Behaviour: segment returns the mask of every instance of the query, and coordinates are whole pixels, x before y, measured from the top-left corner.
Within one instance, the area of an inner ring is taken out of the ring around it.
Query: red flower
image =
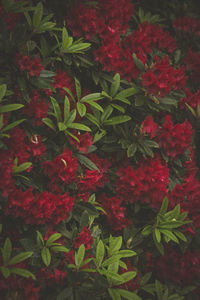
[[[80,233],[79,233],[78,237],[75,238],[74,243],[75,248],[79,248],[81,245],[82,244],[86,245],[85,246],[86,251],[87,250],[91,248],[93,243],[93,238],[89,229],[85,226],[84,227]]]
[[[78,142],[72,138],[70,138],[70,143],[71,145],[75,145],[76,148],[80,151],[84,153],[87,153],[88,149],[88,147],[92,145],[93,144],[92,137],[89,132],[87,132],[83,134],[75,134],[78,138],[80,142]]]
[[[181,124],[178,124],[174,125],[171,119],[171,115],[167,115],[163,124],[160,130],[159,135],[157,139],[159,146],[165,149],[167,156],[174,158],[178,155],[184,154],[184,153],[190,146],[192,140],[193,132],[191,124],[186,120]]]
[[[173,23],[173,27],[178,30],[181,31],[191,34],[191,33],[200,35],[200,23],[194,18],[186,16],[182,17],[178,17]]]
[[[36,57],[33,59],[32,59],[28,56],[25,55],[25,56],[20,52],[16,55],[17,63],[21,69],[19,70],[30,72],[28,73],[32,76],[40,76],[41,71],[45,69],[44,68],[41,63],[38,57]]]
[[[143,122],[142,123],[142,132],[143,134],[147,133],[151,134],[150,135],[151,140],[153,138],[157,135],[158,129],[159,127],[157,123],[155,123],[152,116],[147,116]]]

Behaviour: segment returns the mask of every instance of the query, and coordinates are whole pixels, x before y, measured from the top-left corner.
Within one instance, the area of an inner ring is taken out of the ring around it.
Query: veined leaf
[[[100,172],[100,171],[96,165],[88,158],[85,156],[81,154],[78,154],[77,156],[79,160],[80,163],[84,165],[89,169],[92,170],[96,170]]]
[[[103,243],[101,239],[98,243],[96,250],[96,262],[98,267],[102,265],[101,264],[103,260],[105,253],[105,248]]]
[[[57,121],[57,122],[61,122],[62,120],[61,112],[60,107],[57,101],[52,97],[50,97],[54,111]]]
[[[39,2],[36,7],[33,17],[33,26],[34,28],[38,28],[41,22],[41,21],[43,14],[43,6],[41,2]]]
[[[74,129],[86,131],[90,132],[91,130],[89,127],[83,124],[79,123],[72,123],[68,125],[68,128],[73,128]]]
[[[117,72],[117,75],[116,73],[113,79],[113,81],[111,85],[110,91],[110,95],[113,97],[117,92],[120,86],[120,76]]]
[[[26,162],[24,163],[23,163],[18,166],[14,166],[12,170],[13,175],[14,174],[22,172],[26,170],[33,165],[32,164],[31,162]]]
[[[122,116],[117,116],[113,117],[110,119],[104,121],[103,124],[108,126],[112,125],[116,125],[127,122],[132,119],[130,118],[132,117],[125,115],[120,115]]]
[[[80,102],[95,101],[103,98],[101,95],[101,93],[92,93],[88,95],[87,95],[82,98],[81,98]]]
[[[111,296],[112,300],[121,300],[121,297],[118,291],[116,290],[118,289],[108,288],[109,295]]]
[[[0,87],[0,103],[1,101],[4,97],[6,93],[7,88],[6,84],[1,84]]]
[[[77,102],[77,110],[80,116],[83,117],[86,113],[86,107],[83,103]]]
[[[44,118],[42,119],[43,123],[44,123],[53,130],[56,131],[56,128],[52,120],[48,118]]]
[[[22,104],[6,104],[8,105],[4,105],[0,107],[0,113],[4,113],[17,110],[25,106]]]
[[[8,264],[9,265],[13,265],[23,261],[32,256],[33,252],[32,251],[28,251],[26,252],[22,252],[18,254],[12,258],[10,260]]]
[[[12,268],[10,269],[11,273],[12,273],[22,276],[26,278],[29,278],[30,277],[34,280],[36,280],[36,278],[34,274],[28,270],[20,268]]]
[[[9,238],[5,238],[7,239],[5,240],[3,248],[0,250],[2,251],[3,263],[5,265],[7,265],[10,259],[12,250],[12,244]]]
[[[17,126],[26,120],[27,119],[23,119],[19,120],[9,124],[3,128],[2,127],[1,133],[5,132]]]
[[[79,101],[81,97],[81,86],[80,82],[76,77],[75,80],[75,85],[77,98]]]
[[[47,248],[48,247],[52,245],[52,243],[60,238],[61,238],[62,235],[59,233],[55,233],[51,235],[48,239],[46,243]]]
[[[78,268],[80,267],[81,263],[82,263],[85,256],[85,247],[83,243],[79,248],[77,253],[76,251],[75,254],[75,263]]]
[[[66,96],[68,95],[65,95],[64,106],[64,122],[67,122],[65,121],[69,118],[70,108],[70,102],[68,97]]]
[[[119,92],[115,97],[115,99],[120,98],[126,98],[131,96],[137,93],[138,91],[139,90],[135,87],[130,87],[132,88],[125,89]]]
[[[177,238],[173,233],[174,232],[168,231],[170,230],[160,229],[160,232],[164,235],[165,235],[169,238],[171,239],[169,240],[172,240],[177,243],[179,244],[179,242]]]
[[[44,264],[48,267],[50,265],[51,259],[51,255],[49,249],[45,247],[43,247],[41,251],[42,261],[43,259]]]
[[[136,294],[136,293],[128,291],[128,290],[121,289],[117,289],[118,293],[124,298],[130,300],[141,300],[143,299]]]

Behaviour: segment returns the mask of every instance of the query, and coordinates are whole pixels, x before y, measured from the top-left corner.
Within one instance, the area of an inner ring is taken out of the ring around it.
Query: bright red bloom
[[[192,139],[193,133],[192,126],[186,119],[183,123],[174,125],[171,119],[171,115],[167,115],[165,118],[164,122],[159,132],[159,137],[158,135],[157,141],[160,147],[165,149],[167,156],[174,158],[179,155],[184,154],[186,150],[190,147]]]
[[[92,145],[93,144],[92,137],[89,132],[87,132],[83,134],[77,134],[77,135],[75,134],[78,138],[80,142],[78,142],[75,140],[76,139],[70,138],[70,144],[75,146],[80,152],[87,153],[88,149],[88,147]]]
[[[21,71],[26,71],[32,76],[40,76],[41,71],[45,69],[44,68],[41,63],[38,57],[36,57],[33,59],[32,59],[28,56],[24,55],[20,52],[16,55],[17,63]]]
[[[42,122],[42,118],[46,118],[48,113],[49,105],[50,104],[47,104],[45,99],[41,99],[41,95],[36,91],[33,91],[32,94],[30,103],[26,103],[22,111],[23,112],[29,117],[32,118],[33,122],[33,125],[39,126],[45,124]]]
[[[182,109],[187,109],[188,111],[187,105],[186,107],[186,102],[189,105],[196,111],[197,105],[200,104],[200,89],[199,89],[194,93],[192,93],[187,87],[184,91],[186,95],[186,97],[182,98],[180,102],[179,103],[179,104]]]
[[[178,17],[173,23],[173,27],[178,30],[183,32],[191,34],[191,33],[200,35],[200,23],[194,18],[186,16],[182,17]]]
[[[74,181],[77,181],[77,176],[78,162],[77,158],[73,157],[72,154],[71,150],[67,148],[65,148],[61,154],[57,156],[51,161],[46,161],[42,163],[42,167],[44,171],[44,174],[48,176],[50,179],[51,183],[57,183],[61,182],[66,183],[70,183]]]
[[[161,204],[164,197],[167,193],[167,187],[169,183],[169,170],[166,164],[163,163],[158,155],[153,158],[149,158],[145,161],[140,161],[139,168],[135,169],[129,165],[125,166],[119,167],[116,173],[118,176],[114,184],[118,197],[126,203],[132,203],[138,201],[142,203],[146,203],[155,208],[159,209]]]
[[[144,134],[149,133],[150,135],[151,140],[153,138],[157,135],[158,129],[159,127],[157,123],[155,123],[152,116],[147,116],[143,122],[142,123],[142,133]]]
[[[169,58],[170,57],[166,56],[161,60],[156,62],[156,63],[153,68],[153,69],[148,70],[147,72],[142,75],[142,82],[143,86],[147,89],[148,93],[151,94],[157,95],[161,97],[165,97],[168,94],[173,90],[179,90],[185,86],[187,77],[186,79],[183,66],[178,68],[179,69],[175,69],[171,66],[170,65]]]
[[[200,52],[196,53],[195,53],[190,48],[185,59],[184,62],[186,66],[186,70],[192,71],[191,78],[195,83],[198,83],[200,80]]]
[[[99,197],[99,202],[101,202],[102,206],[106,212],[107,214],[106,216],[108,223],[113,231],[120,231],[124,228],[125,228],[131,224],[132,224],[132,221],[125,216],[126,209],[123,205],[122,207],[122,199],[119,198],[114,196],[114,197],[109,198],[105,195],[104,194]]]
[[[89,229],[85,226],[84,227],[80,233],[79,233],[78,237],[75,238],[74,243],[75,248],[79,248],[81,245],[82,244],[86,245],[85,246],[86,251],[87,250],[91,248],[93,243],[93,238]]]

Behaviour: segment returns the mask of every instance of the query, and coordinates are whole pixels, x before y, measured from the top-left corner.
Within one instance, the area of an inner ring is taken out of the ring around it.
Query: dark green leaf
[[[47,248],[48,247],[52,245],[52,243],[60,238],[61,238],[62,235],[59,233],[55,233],[51,235],[48,239],[46,243]]]
[[[66,122],[69,117],[70,109],[70,102],[68,97],[66,96],[68,95],[65,95],[64,106],[64,122]]]
[[[156,240],[157,238],[157,242],[160,243],[161,239],[161,237],[160,230],[157,228],[154,229]]]
[[[32,256],[33,252],[32,251],[28,251],[26,252],[22,252],[18,254],[12,258],[10,260],[8,264],[9,265],[13,265],[21,262],[27,259]]]
[[[27,278],[31,277],[33,280],[37,280],[36,279],[35,275],[31,272],[25,269],[19,268],[12,268],[10,269],[11,273],[12,273],[22,276],[26,278]]]
[[[80,102],[95,101],[103,98],[101,95],[101,93],[92,93],[88,95],[87,95],[82,98],[81,98]]]
[[[137,150],[137,144],[135,143],[133,143],[128,147],[127,152],[127,156],[129,157],[133,157],[135,154]]]
[[[178,239],[176,237],[171,231],[163,229],[160,229],[160,232],[164,235],[166,235],[169,239],[175,241],[173,242],[179,243]]]
[[[2,133],[7,131],[17,126],[26,120],[27,119],[23,119],[19,120],[9,124],[2,129],[1,131]]]
[[[76,251],[75,254],[75,263],[78,268],[79,268],[84,259],[85,253],[85,247],[83,243],[79,248],[77,253]]]
[[[22,172],[26,170],[32,166],[32,163],[30,162],[25,162],[27,163],[23,163],[18,166],[14,166],[12,170],[12,171],[14,174]]]
[[[64,246],[52,246],[51,249],[52,251],[57,252],[64,252],[68,253],[69,251],[69,249]]]
[[[9,238],[6,238],[2,251],[3,263],[5,265],[7,265],[10,259],[12,250],[12,244]]]
[[[41,2],[39,2],[36,7],[33,17],[33,26],[34,28],[38,28],[41,22],[41,21],[43,14],[43,6]]]
[[[132,54],[135,64],[140,71],[144,72],[145,70],[144,66],[141,60],[136,57],[138,56],[134,53]]]
[[[86,113],[86,107],[83,103],[77,102],[77,110],[80,116],[83,117]]]
[[[61,122],[62,120],[61,112],[60,107],[57,101],[52,97],[50,97],[54,111],[57,121],[57,122]]]
[[[127,122],[132,119],[130,118],[132,117],[125,115],[120,115],[122,116],[117,116],[113,117],[110,119],[106,120],[102,123],[105,123],[103,124],[108,126],[112,125],[115,125]]]
[[[88,158],[85,156],[81,154],[78,154],[77,157],[80,163],[86,166],[88,169],[93,170],[98,170],[100,173],[100,171],[96,165]]]
[[[4,105],[0,107],[0,113],[4,113],[17,110],[25,106],[21,104],[6,104],[8,105]]]
[[[118,293],[123,297],[126,299],[131,300],[141,300],[143,299],[136,294],[136,293],[128,291],[128,290],[121,289],[117,289]]]
[[[56,128],[52,120],[48,118],[43,118],[42,121],[49,127],[53,130],[56,131]]]
[[[109,295],[111,296],[112,300],[121,300],[121,297],[118,291],[116,290],[118,289],[114,289],[108,288]]]
[[[117,72],[117,75],[116,73],[113,79],[113,81],[111,85],[110,94],[112,97],[115,96],[115,95],[117,92],[120,86],[120,76]]]
[[[115,97],[115,99],[120,98],[126,98],[131,96],[137,93],[138,91],[137,87],[130,87],[132,88],[125,89],[119,92]]]
[[[96,250],[96,263],[98,267],[100,267],[102,263],[105,253],[105,248],[103,243],[101,239],[98,243]]]
[[[86,131],[90,132],[91,130],[89,127],[83,124],[79,123],[72,123],[68,125],[68,128],[73,128],[74,129]]]
[[[169,198],[165,197],[162,203],[159,213],[160,215],[164,215],[167,211],[168,207],[168,199]]]
[[[4,277],[4,278],[8,278],[10,275],[10,269],[6,267],[2,266],[0,266],[0,268],[1,272]]]
[[[0,87],[0,101],[3,99],[6,93],[7,88],[6,84],[1,84]]]
[[[77,99],[79,100],[81,97],[81,86],[80,82],[76,77],[75,79],[75,84]]]
[[[44,263],[47,267],[50,265],[51,260],[51,256],[50,252],[48,248],[44,247],[43,249],[42,247],[41,253],[42,259]]]

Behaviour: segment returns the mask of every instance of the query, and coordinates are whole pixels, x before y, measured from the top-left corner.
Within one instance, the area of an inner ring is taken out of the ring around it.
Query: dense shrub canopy
[[[0,288],[2,299],[49,300],[119,299],[198,300],[200,291],[200,230],[199,131],[200,125],[200,24],[198,10],[198,1],[147,1],[115,0],[79,1],[0,0],[0,225]]]

